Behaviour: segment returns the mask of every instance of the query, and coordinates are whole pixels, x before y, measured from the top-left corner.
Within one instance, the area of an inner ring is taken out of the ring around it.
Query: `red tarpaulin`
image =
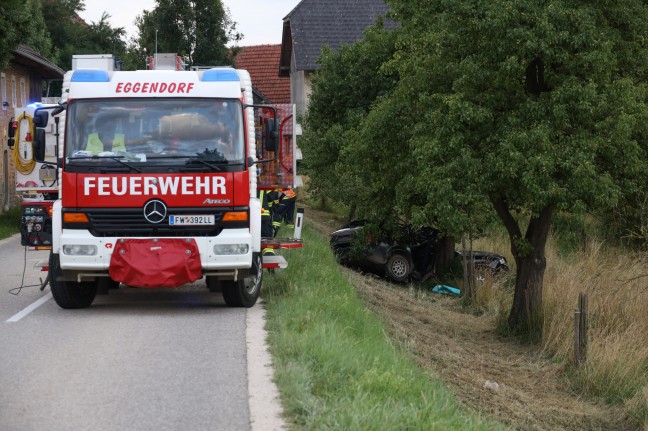
[[[175,287],[195,281],[202,277],[202,269],[199,251],[195,240],[191,239],[163,238],[159,239],[121,239],[117,241],[112,256],[109,269],[110,277],[114,280],[130,286],[141,287]]]

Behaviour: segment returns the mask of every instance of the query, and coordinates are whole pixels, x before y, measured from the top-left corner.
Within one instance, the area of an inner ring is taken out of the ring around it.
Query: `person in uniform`
[[[117,132],[117,122],[115,118],[107,118],[103,119],[99,118],[95,126],[96,132],[89,135],[86,150],[91,152],[96,155],[102,152],[109,152],[126,151],[125,142],[125,134]]]
[[[278,201],[278,204],[274,205],[272,222],[273,228],[273,235],[275,236],[283,223],[285,222],[287,228],[294,229],[294,219],[296,199],[296,194],[291,187],[281,190]]]

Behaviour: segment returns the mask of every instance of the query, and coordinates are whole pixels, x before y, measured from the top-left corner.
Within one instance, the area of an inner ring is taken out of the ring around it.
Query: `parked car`
[[[438,239],[438,231],[431,227],[413,228],[409,225],[402,225],[398,234],[393,237],[383,233],[378,229],[370,229],[371,233],[365,230],[369,224],[363,220],[355,220],[330,234],[330,245],[338,261],[345,265],[359,268],[363,270],[385,276],[394,282],[403,283],[412,280],[421,280],[433,270],[434,258],[434,252]],[[493,272],[508,271],[509,267],[504,257],[496,253],[480,251],[473,251],[472,255],[477,268],[483,268]],[[461,257],[461,252],[457,250],[456,255]]]

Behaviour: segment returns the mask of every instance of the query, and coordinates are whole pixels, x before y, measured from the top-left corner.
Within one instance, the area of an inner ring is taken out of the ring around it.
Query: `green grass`
[[[284,252],[290,268],[273,274],[265,273],[263,297],[267,307],[267,327],[270,347],[275,367],[275,375],[288,421],[298,430],[448,430],[499,429],[503,427],[461,408],[448,390],[418,367],[406,353],[401,351],[387,338],[383,323],[372,313],[366,309],[353,288],[341,273],[330,252],[326,239],[306,226],[304,230],[304,249]]]
[[[0,213],[0,239],[6,238],[14,234],[19,232],[20,218],[20,207],[16,206],[11,208],[10,210],[6,212]]]

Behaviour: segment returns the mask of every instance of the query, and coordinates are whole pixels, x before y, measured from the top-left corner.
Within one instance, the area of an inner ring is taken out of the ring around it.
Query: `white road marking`
[[[46,302],[52,298],[52,292],[47,293],[47,294],[28,306],[24,309],[18,313],[11,317],[6,321],[11,323],[19,321],[21,319]]]

